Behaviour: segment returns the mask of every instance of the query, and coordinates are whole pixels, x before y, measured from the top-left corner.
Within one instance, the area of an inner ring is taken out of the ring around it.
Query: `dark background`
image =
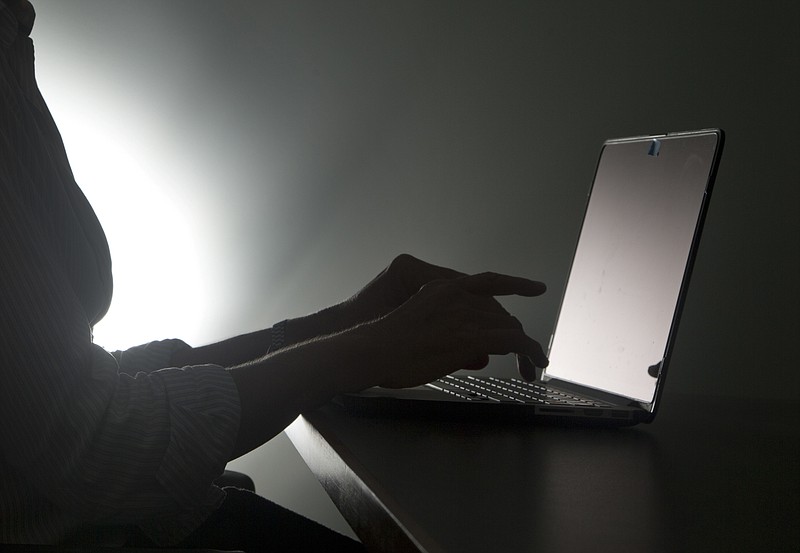
[[[798,129],[800,4],[789,2],[514,2],[346,1],[38,0],[35,38],[40,83],[62,129],[79,180],[107,228],[117,269],[117,301],[97,339],[110,349],[171,335],[199,344],[312,311],[348,297],[402,251],[466,271],[498,270],[542,279],[550,285],[546,298],[507,301],[531,334],[546,343],[553,324],[600,145],[606,138],[708,127],[723,127],[727,140],[666,389],[709,394],[796,397],[799,382],[793,351],[798,333]],[[308,475],[290,476],[301,462],[281,437],[241,462],[258,478],[260,490],[333,526],[341,524],[312,491]],[[125,268],[155,260],[159,270],[148,273],[155,291],[143,292],[143,277],[125,277]],[[490,370],[510,375],[513,362],[500,358]],[[142,198],[155,198],[151,212]]]

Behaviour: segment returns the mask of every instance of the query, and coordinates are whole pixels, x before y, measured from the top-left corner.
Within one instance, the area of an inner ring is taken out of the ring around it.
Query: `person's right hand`
[[[455,279],[466,275],[460,272],[428,263],[408,254],[401,254],[396,257],[384,270],[348,300],[337,306],[351,326],[371,321],[384,316],[403,304],[427,284],[433,281]]]
[[[380,348],[382,359],[379,364],[385,372],[381,377],[381,385],[387,387],[410,387],[424,384],[457,370],[484,368],[488,362],[489,355],[514,353],[540,367],[547,367],[548,361],[539,343],[526,335],[519,321],[508,313],[493,297],[503,295],[538,296],[547,289],[543,283],[522,278],[490,273],[434,281],[425,285],[407,301],[389,314],[369,324],[376,347]]]
[[[479,369],[486,365],[489,355],[513,353],[540,366],[547,366],[547,360],[539,344],[525,334],[520,323],[495,300],[494,296],[515,294],[535,297],[545,291],[545,285],[522,278],[486,273],[472,276],[445,275],[424,285],[399,306],[377,318],[335,333],[319,336],[231,368],[230,373],[238,389],[242,414],[235,452],[238,456],[263,443],[282,430],[301,413],[318,407],[338,394],[357,391],[374,386],[411,387],[424,384],[460,369]]]

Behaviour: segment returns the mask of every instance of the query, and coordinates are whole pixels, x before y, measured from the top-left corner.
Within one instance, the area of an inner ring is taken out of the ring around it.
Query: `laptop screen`
[[[649,403],[653,402],[660,369],[665,358],[697,227],[703,208],[707,185],[713,168],[719,134],[710,132],[608,141],[601,152],[582,228],[549,351],[550,364],[544,375]]]

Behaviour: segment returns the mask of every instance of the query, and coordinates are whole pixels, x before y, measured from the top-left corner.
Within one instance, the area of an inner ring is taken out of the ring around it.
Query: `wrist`
[[[403,362],[401,358],[402,345],[394,341],[392,335],[387,335],[380,321],[372,321],[353,326],[325,340],[334,344],[335,360],[331,365],[339,380],[340,392],[354,392],[373,387],[386,385]]]

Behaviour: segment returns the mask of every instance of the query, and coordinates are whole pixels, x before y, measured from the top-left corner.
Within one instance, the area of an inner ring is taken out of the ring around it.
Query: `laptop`
[[[334,403],[358,415],[445,415],[460,418],[503,418],[620,426],[648,423],[654,419],[663,391],[685,296],[724,142],[724,133],[719,129],[702,130],[607,140],[602,146],[572,263],[548,349],[549,365],[535,382],[474,374],[453,374],[417,388],[398,389],[372,388],[359,393],[337,396]]]

